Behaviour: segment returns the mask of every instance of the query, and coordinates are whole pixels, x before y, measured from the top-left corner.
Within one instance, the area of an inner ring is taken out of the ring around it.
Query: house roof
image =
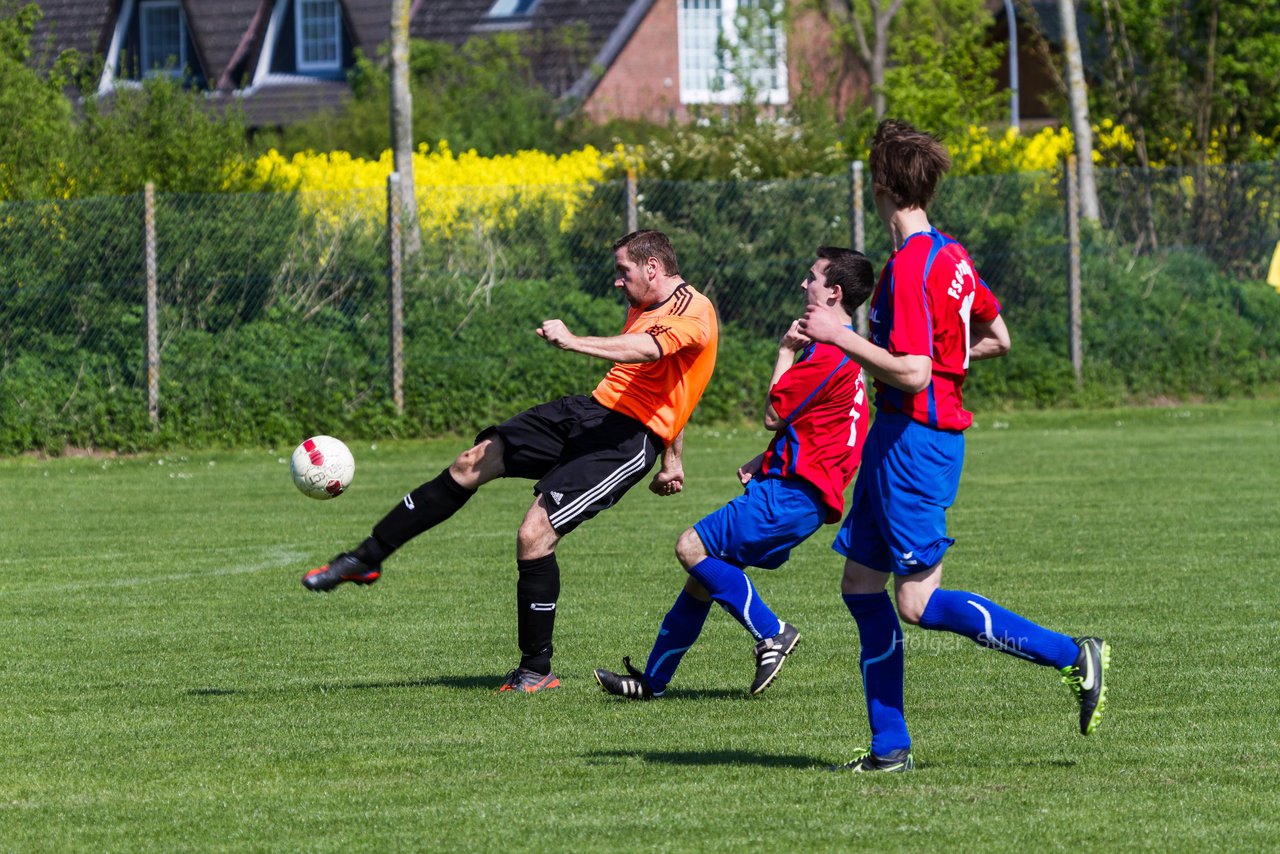
[[[74,49],[86,57],[97,53],[104,53],[111,37],[108,23],[115,18],[117,2],[87,2],[83,0],[42,0],[38,4],[43,16],[36,26],[36,44],[42,44],[46,38],[51,38],[57,50]]]
[[[581,103],[591,95],[603,72],[611,66],[657,0],[536,0],[526,14],[504,18],[488,17],[495,0],[411,0],[411,36],[460,45],[470,38],[508,30],[531,34],[528,47],[536,81],[567,103]],[[350,94],[346,83],[272,77],[267,85],[250,86],[277,0],[180,0],[203,76],[222,96],[239,98],[251,125],[284,123],[326,107],[338,107]],[[41,39],[51,34],[56,50],[74,48],[87,58],[107,55],[121,8],[132,0],[37,0],[44,14],[36,35]],[[372,57],[389,37],[391,8],[388,0],[339,0],[346,28],[356,46]]]
[[[555,38],[534,39],[533,49],[537,52],[534,70],[536,80],[555,95],[582,100],[591,94],[600,71],[610,65],[653,5],[654,0],[539,0],[528,14],[507,19],[495,19],[487,17],[494,0],[415,0],[411,9],[411,36],[458,45],[474,36],[506,31],[524,31],[536,36],[550,36],[566,28],[574,28],[580,35],[580,41],[566,46]]]
[[[214,3],[185,3],[188,26],[206,68],[211,83],[218,86],[233,57],[243,58],[245,51],[236,52],[246,37],[260,39],[270,12],[271,0],[220,0]]]
[[[187,23],[202,71],[209,82],[223,96],[237,98],[244,108],[246,119],[251,126],[286,123],[323,109],[338,107],[351,96],[346,82],[274,77],[269,84],[237,90],[245,84],[258,63],[276,0],[181,0]],[[37,45],[49,38],[56,51],[74,49],[87,59],[107,54],[124,0],[38,0],[43,16],[36,28]],[[346,29],[356,46],[371,57],[390,34],[390,4],[384,0],[339,0]]]

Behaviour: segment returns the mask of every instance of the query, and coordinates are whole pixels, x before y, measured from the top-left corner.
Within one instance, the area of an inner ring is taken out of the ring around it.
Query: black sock
[[[436,478],[421,485],[410,493],[375,525],[372,538],[384,552],[383,559],[417,535],[446,520],[456,513],[476,491],[459,485],[446,467]]]
[[[351,552],[355,557],[370,567],[378,567],[394,550],[373,536],[370,536]]]
[[[557,603],[560,587],[559,567],[554,552],[544,557],[516,561],[519,573],[517,585],[518,625],[518,642],[522,655],[520,666],[544,675],[551,672],[552,642]]]

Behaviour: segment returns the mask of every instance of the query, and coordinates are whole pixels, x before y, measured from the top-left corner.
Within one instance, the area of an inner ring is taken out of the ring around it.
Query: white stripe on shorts
[[[646,435],[641,451],[633,458],[623,464],[599,483],[562,508],[549,516],[553,528],[557,528],[576,517],[586,510],[593,501],[605,494],[619,482],[635,472],[644,468],[648,443]]]

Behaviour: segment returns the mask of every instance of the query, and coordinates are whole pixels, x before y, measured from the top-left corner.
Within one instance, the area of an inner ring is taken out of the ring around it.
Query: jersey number
[[[963,345],[964,347],[964,359],[963,366],[967,371],[970,359],[969,355],[971,344],[971,314],[972,308],[976,295],[976,291],[972,291],[962,299],[960,310],[960,315],[964,329]]]
[[[859,378],[859,385],[858,390],[855,396],[855,403],[849,414],[852,418],[851,430],[847,445],[850,447],[857,447],[858,441],[858,420],[860,416],[860,409],[865,399],[865,387]]]

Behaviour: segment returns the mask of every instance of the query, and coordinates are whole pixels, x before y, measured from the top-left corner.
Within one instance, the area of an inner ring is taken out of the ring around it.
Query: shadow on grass
[[[697,700],[757,700],[758,698],[752,696],[744,689],[678,689],[669,691],[663,696],[668,699]]]
[[[313,683],[287,687],[255,689],[212,687],[207,686],[187,689],[184,693],[190,696],[230,696],[288,692],[320,692],[356,690],[377,690],[432,687],[443,687],[461,690],[480,690],[493,693],[502,682],[503,676],[499,674],[476,676],[446,676],[399,680],[342,683]]]
[[[583,755],[589,764],[602,765],[621,764],[626,761],[638,759],[648,763],[676,765],[703,766],[709,765],[783,767],[810,769],[825,765],[823,761],[810,757],[791,755],[777,755],[735,750],[677,751],[638,751],[615,750],[611,751],[591,751]]]

